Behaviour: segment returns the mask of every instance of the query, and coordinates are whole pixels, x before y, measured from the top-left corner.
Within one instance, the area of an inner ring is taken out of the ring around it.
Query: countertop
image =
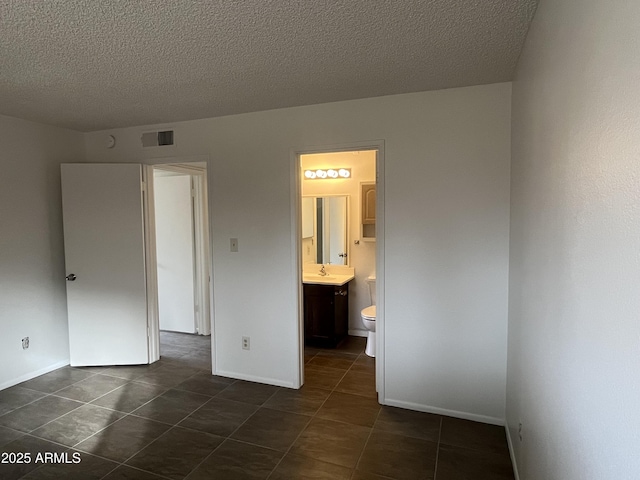
[[[324,276],[322,276],[316,273],[311,274],[309,273],[303,273],[303,283],[306,284],[329,285],[334,286],[340,286],[344,285],[355,278],[355,275],[351,274],[331,274]]]

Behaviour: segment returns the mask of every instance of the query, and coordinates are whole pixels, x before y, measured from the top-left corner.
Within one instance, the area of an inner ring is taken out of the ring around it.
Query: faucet
[[[320,270],[319,275],[322,276],[327,276],[328,274],[325,269],[325,268],[324,264],[323,264]]]

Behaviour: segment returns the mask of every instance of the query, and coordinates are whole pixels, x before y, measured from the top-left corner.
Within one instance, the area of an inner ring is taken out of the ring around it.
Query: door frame
[[[153,170],[159,169],[188,174],[195,180],[192,185],[194,198],[195,262],[196,266],[195,279],[195,301],[199,308],[201,314],[197,316],[196,326],[200,334],[211,335],[212,371],[215,371],[215,347],[213,339],[215,327],[213,303],[213,295],[212,235],[209,214],[211,210],[209,190],[211,184],[209,176],[208,156],[198,156],[196,157],[170,157],[147,159],[143,167],[143,179],[146,255],[147,293],[149,337],[149,351],[150,363],[159,360],[160,354],[157,267],[156,236],[155,231],[155,212],[153,182]]]
[[[209,335],[211,331],[208,295],[208,275],[209,253],[206,247],[208,240],[208,218],[206,176],[206,165],[199,165],[203,162],[199,162],[199,164],[189,163],[151,165],[152,171],[160,170],[189,176],[191,181],[192,210],[194,242],[193,248],[194,256],[194,324],[196,332],[201,335]]]
[[[376,151],[376,298],[376,387],[379,403],[384,403],[385,395],[385,382],[384,367],[385,351],[384,346],[385,328],[385,284],[384,280],[385,265],[384,261],[385,227],[384,209],[385,199],[385,176],[384,172],[385,158],[384,140],[362,141],[335,145],[292,148],[290,152],[290,190],[291,238],[293,291],[296,292],[296,302],[298,338],[298,361],[293,383],[295,388],[300,388],[304,383],[304,321],[301,255],[302,251],[302,228],[301,223],[302,207],[300,155],[372,150]]]

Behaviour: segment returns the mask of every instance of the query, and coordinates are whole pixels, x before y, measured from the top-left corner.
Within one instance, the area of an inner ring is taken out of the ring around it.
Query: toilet
[[[366,342],[365,354],[371,357],[375,357],[375,332],[376,310],[376,284],[375,286],[376,279],[375,275],[371,275],[366,279],[369,288],[370,298],[372,305],[361,310],[361,320],[368,332],[367,343]]]

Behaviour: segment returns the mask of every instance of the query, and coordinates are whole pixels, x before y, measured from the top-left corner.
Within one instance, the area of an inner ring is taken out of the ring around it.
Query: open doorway
[[[382,162],[382,143],[378,144],[325,151],[297,152],[295,165],[299,224],[297,243],[299,273],[301,280],[299,296],[300,307],[301,383],[326,387],[332,386],[335,390],[379,397],[383,381],[377,379],[384,351],[378,347],[382,321],[366,324],[361,313],[366,309],[381,303],[376,293],[378,281],[383,272],[382,251],[383,215],[376,216],[376,210],[381,210],[383,195],[378,181]]]
[[[153,181],[154,227],[155,244],[159,338],[159,354],[162,359],[189,366],[211,370],[211,328],[209,290],[209,250],[206,163],[177,163],[152,166]]]

